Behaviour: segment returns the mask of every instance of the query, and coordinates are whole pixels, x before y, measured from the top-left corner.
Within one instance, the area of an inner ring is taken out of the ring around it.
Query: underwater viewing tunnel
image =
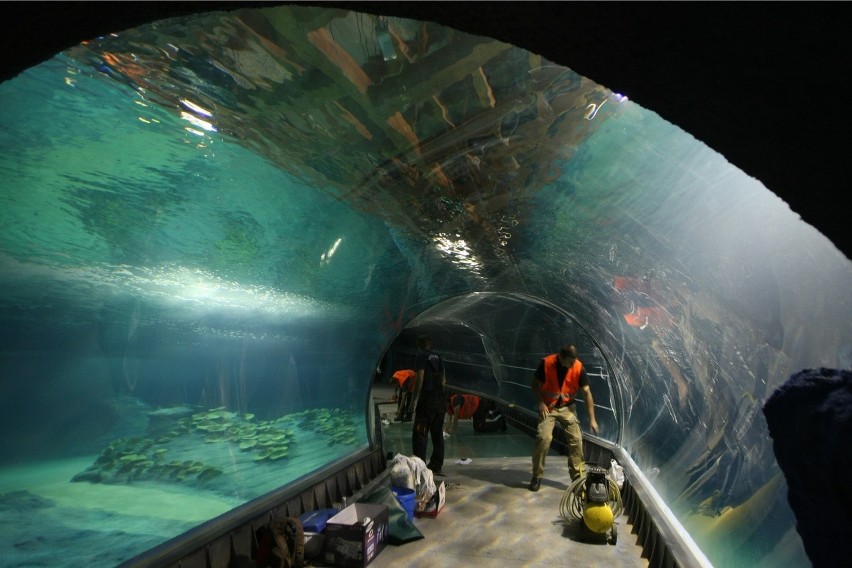
[[[448,387],[494,399],[517,430],[533,433],[536,410],[529,383],[539,359],[572,342],[589,373],[600,431],[593,436],[581,400],[579,416],[591,446],[619,457],[635,495],[659,529],[714,566],[807,566],[815,559],[802,540],[762,409],[768,398],[793,375],[807,369],[852,370],[852,271],[839,208],[823,214],[808,208],[825,201],[818,188],[802,200],[768,182],[799,184],[794,169],[822,184],[838,170],[832,162],[811,170],[777,161],[745,171],[721,148],[581,68],[594,68],[593,48],[606,50],[604,26],[556,55],[512,41],[527,12],[599,22],[596,3],[349,3],[138,3],[121,15],[109,13],[120,4],[63,3],[51,21],[66,32],[62,45],[31,36],[55,48],[38,60],[18,59],[19,68],[0,84],[0,330],[0,480],[0,564],[25,567],[61,558],[63,565],[179,565],[200,552],[212,566],[226,566],[234,543],[273,509],[298,513],[345,502],[369,487],[387,469],[381,423],[371,393],[377,377],[407,365],[417,335],[427,333],[447,362]],[[613,6],[614,16],[665,19],[663,8]],[[659,565],[689,565],[693,559],[674,541]],[[743,130],[761,114],[743,105]],[[21,21],[24,28],[46,4],[35,3]],[[736,156],[760,156],[759,149],[736,147]],[[704,116],[696,126],[726,119]],[[821,139],[800,141],[821,149]]]

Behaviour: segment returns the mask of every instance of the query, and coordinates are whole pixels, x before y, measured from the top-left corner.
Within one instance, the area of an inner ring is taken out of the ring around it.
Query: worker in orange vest
[[[404,422],[411,421],[412,410],[411,406],[411,402],[415,381],[416,374],[412,369],[397,370],[392,376],[389,382],[393,382],[395,380],[398,384],[396,391],[397,405],[397,413],[395,419],[396,422]]]
[[[444,431],[448,434],[454,434],[459,420],[469,419],[473,420],[474,431],[481,432],[505,431],[507,428],[505,416],[495,410],[493,402],[488,400],[484,402],[478,396],[467,394],[454,394],[448,398],[447,417]]]
[[[537,433],[532,459],[532,479],[529,486],[529,491],[539,491],[545,465],[545,460],[553,438],[553,429],[557,421],[564,428],[568,446],[568,461],[569,473],[572,482],[583,475],[584,461],[582,433],[575,407],[575,399],[580,392],[584,395],[591,430],[595,433],[600,432],[595,417],[594,402],[585,369],[579,360],[576,346],[567,345],[558,352],[544,357],[540,362],[531,384],[537,403],[539,418]]]

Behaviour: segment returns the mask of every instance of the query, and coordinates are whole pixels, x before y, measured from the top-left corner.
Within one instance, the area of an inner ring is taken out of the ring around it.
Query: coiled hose
[[[563,495],[560,504],[560,516],[567,521],[579,521],[583,519],[583,515],[585,503],[585,488],[586,476],[582,475],[572,483]],[[617,519],[623,513],[623,505],[619,489],[615,482],[607,477],[609,506],[613,513],[613,517]]]

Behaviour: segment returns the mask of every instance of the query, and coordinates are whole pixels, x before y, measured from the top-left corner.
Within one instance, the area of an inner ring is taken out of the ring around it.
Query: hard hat
[[[607,503],[587,503],[583,513],[583,520],[586,526],[592,531],[598,533],[604,533],[611,529],[614,523],[614,517],[612,511]]]

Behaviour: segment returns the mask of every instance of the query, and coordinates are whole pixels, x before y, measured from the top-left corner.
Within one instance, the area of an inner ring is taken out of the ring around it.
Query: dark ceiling
[[[300,4],[319,5],[433,21],[471,33],[493,37],[540,54],[630,98],[694,135],[784,199],[796,213],[830,239],[850,259],[852,248],[842,190],[846,162],[851,161],[844,136],[851,126],[842,98],[849,92],[852,46],[842,3],[814,2],[346,2],[309,2]],[[3,18],[2,81],[86,39],[160,19],[188,13],[244,7],[272,7],[276,2],[4,2],[0,7]]]

